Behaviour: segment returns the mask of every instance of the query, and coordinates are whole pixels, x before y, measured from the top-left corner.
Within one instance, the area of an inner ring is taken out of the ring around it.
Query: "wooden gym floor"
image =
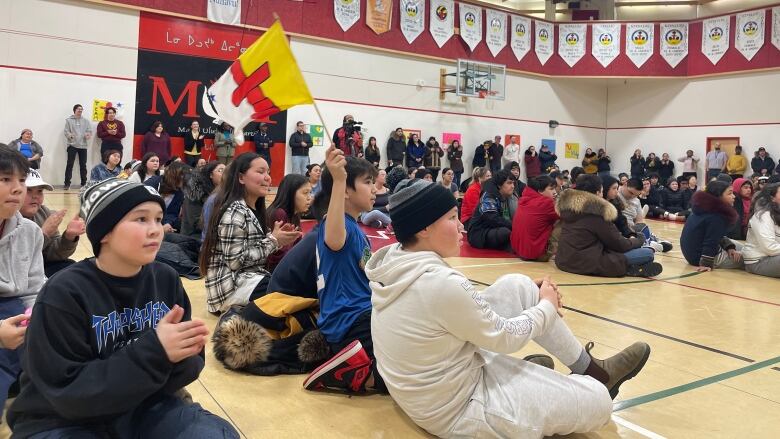
[[[653,280],[632,278],[612,279],[573,275],[557,270],[553,263],[526,263],[514,258],[454,258],[449,262],[478,284],[488,285],[505,273],[521,273],[533,277],[551,275],[564,293],[565,320],[582,343],[595,341],[595,356],[607,357],[638,339],[652,345],[652,355],[641,374],[623,385],[614,406],[613,420],[599,431],[584,435],[570,435],[577,438],[780,438],[780,280],[750,275],[743,271],[723,270],[698,274],[682,258],[678,242],[683,225],[664,222],[650,222],[653,233],[675,243],[675,249],[656,258],[665,267],[662,275]],[[260,377],[228,371],[213,357],[208,346],[206,367],[198,380],[188,387],[195,400],[207,409],[231,421],[245,438],[277,437],[304,434],[314,437],[405,438],[429,436],[404,415],[389,396],[348,397],[343,395],[306,392],[301,387],[305,376]],[[218,320],[206,311],[204,282],[182,279],[193,306],[193,317],[205,320],[212,329]],[[78,210],[77,191],[57,191],[46,194],[45,204],[53,209],[67,208],[70,216]],[[92,256],[88,241],[82,238],[75,259]],[[536,345],[528,345],[518,356],[543,350]],[[569,371],[556,361],[556,368],[565,374]],[[9,434],[4,424],[0,436]]]

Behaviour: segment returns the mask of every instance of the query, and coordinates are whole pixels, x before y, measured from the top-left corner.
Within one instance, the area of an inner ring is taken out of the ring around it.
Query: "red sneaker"
[[[355,340],[326,362],[313,371],[307,378],[303,385],[306,390],[317,390],[334,389],[360,392],[364,390],[364,384],[370,374],[371,361],[359,340]]]

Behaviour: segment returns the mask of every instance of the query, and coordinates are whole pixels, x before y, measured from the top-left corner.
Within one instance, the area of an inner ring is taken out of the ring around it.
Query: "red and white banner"
[[[454,34],[454,15],[455,13],[453,0],[431,0],[431,6],[429,24],[429,31],[440,49]]]
[[[360,0],[334,0],[334,15],[338,23],[344,32],[345,32],[355,24],[360,18],[360,13],[361,5]]]
[[[515,15],[511,15],[511,34],[510,45],[513,52],[518,61],[521,61],[530,50],[531,46],[531,20],[528,18]]]
[[[462,3],[459,4],[460,16],[460,36],[467,44],[472,52],[482,39],[482,8]]]
[[[689,38],[689,27],[688,23],[661,23],[660,28],[660,51],[661,55],[671,67],[675,68],[688,54]]]
[[[638,69],[653,55],[654,25],[651,23],[628,23],[626,26],[626,54]]]
[[[558,54],[571,68],[585,55],[586,49],[587,24],[559,24],[559,35]]]
[[[730,16],[707,19],[702,22],[702,52],[710,61],[715,66],[730,47],[729,39],[730,31]]]
[[[553,39],[554,35],[554,27],[552,23],[535,20],[535,43],[534,41],[536,55],[542,65],[544,65],[550,58],[553,55],[554,49]]]
[[[757,11],[744,12],[736,15],[736,25],[735,46],[740,53],[749,61],[753,58],[758,51],[763,47],[765,40],[765,22],[766,10],[759,10]]]
[[[401,0],[400,5],[400,24],[402,32],[408,43],[410,44],[424,31],[425,25],[425,0]]]
[[[591,52],[593,57],[605,68],[620,54],[620,45],[621,25],[618,23],[606,23],[602,24],[592,24],[592,48]]]
[[[499,11],[488,9],[486,12],[486,21],[487,25],[486,32],[486,43],[494,58],[506,46],[507,40],[507,14]]]

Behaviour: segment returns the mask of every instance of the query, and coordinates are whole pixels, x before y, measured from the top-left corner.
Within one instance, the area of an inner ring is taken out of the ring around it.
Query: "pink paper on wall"
[[[447,149],[450,144],[455,140],[462,143],[461,137],[461,133],[442,133],[442,142],[441,146],[443,149]]]

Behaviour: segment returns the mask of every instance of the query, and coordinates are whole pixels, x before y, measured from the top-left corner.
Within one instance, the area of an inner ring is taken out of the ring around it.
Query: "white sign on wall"
[[[661,37],[660,49],[661,55],[673,69],[687,56],[688,52],[689,27],[687,23],[661,23],[660,28],[660,39]]]
[[[241,0],[208,0],[207,5],[207,19],[210,21],[224,24],[235,25],[240,24],[241,6]]]
[[[425,25],[425,0],[400,0],[400,24],[402,32],[408,43],[410,44],[424,31]]]
[[[521,61],[530,50],[531,44],[531,20],[527,18],[515,15],[511,15],[511,35],[510,44],[513,52],[518,61]]]
[[[620,54],[620,45],[621,25],[618,23],[611,23],[609,24],[594,24],[592,27],[592,55],[605,68]]]
[[[550,58],[553,54],[554,48],[553,42],[554,32],[553,24],[537,20],[535,20],[535,52],[541,64],[544,65]]]
[[[507,14],[502,12],[488,9],[486,12],[486,43],[494,58],[506,46],[507,40]]]
[[[586,49],[587,24],[559,24],[559,35],[558,54],[571,68],[585,55]]]
[[[772,37],[771,37],[773,45],[780,50],[780,7],[772,8],[772,28],[771,32]]]
[[[461,3],[459,4],[460,16],[460,35],[470,48],[472,52],[482,39],[482,8]]]
[[[641,67],[653,54],[654,34],[654,24],[650,23],[628,23],[626,26],[626,53],[630,60],[634,63],[637,68]]]
[[[765,20],[766,10],[759,10],[757,11],[745,12],[737,14],[736,19],[735,48],[749,61],[751,60],[764,44],[765,40]]]
[[[703,21],[702,30],[702,52],[715,66],[729,48],[730,22],[730,16],[707,19]]]
[[[334,15],[338,23],[344,32],[345,32],[355,24],[360,18],[360,9],[361,5],[360,0],[334,0]]]
[[[452,36],[454,32],[454,0],[431,0],[431,6],[429,24],[429,31],[440,49]]]

